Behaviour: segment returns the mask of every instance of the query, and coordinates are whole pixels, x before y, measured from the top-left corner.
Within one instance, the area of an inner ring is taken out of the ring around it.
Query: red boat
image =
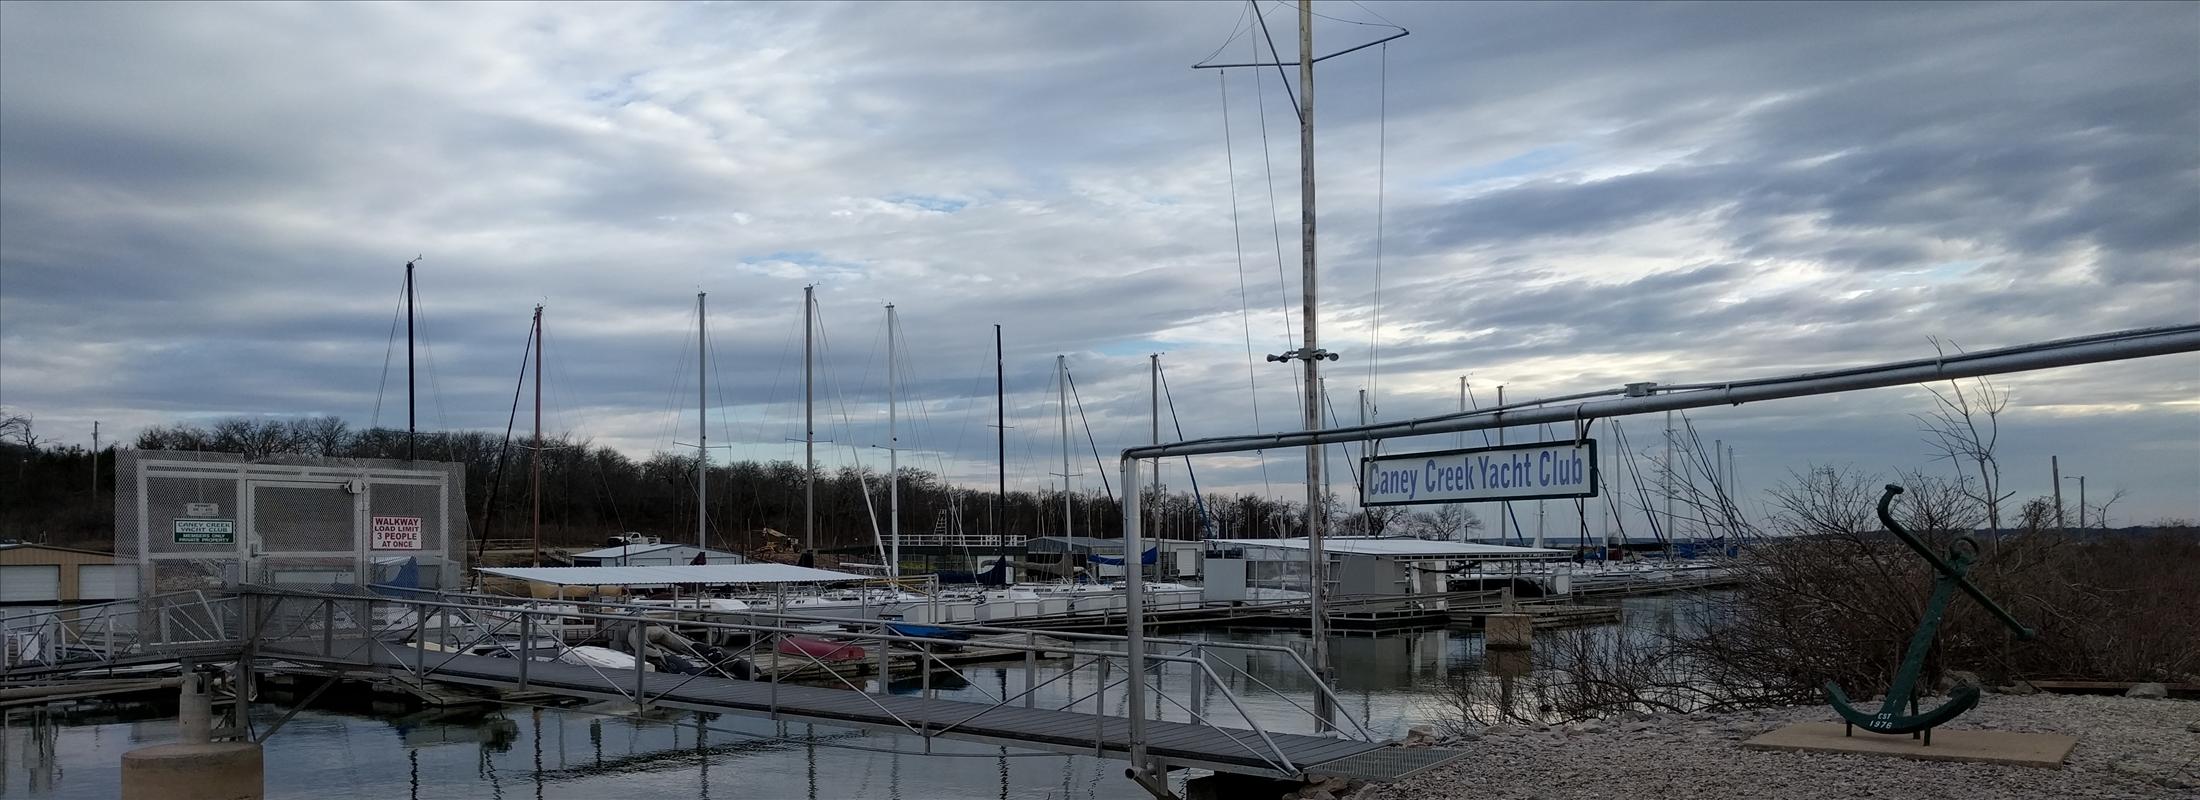
[[[776,646],[778,653],[789,655],[806,655],[825,663],[861,660],[867,655],[865,649],[859,645],[798,636],[780,638]]]

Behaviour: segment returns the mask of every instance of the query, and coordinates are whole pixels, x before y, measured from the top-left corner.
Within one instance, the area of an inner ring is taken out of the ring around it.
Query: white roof
[[[1515,559],[1530,560],[1565,556],[1567,551],[1450,541],[1392,537],[1323,537],[1325,552],[1395,558],[1452,558],[1494,560]],[[1271,547],[1301,550],[1309,549],[1309,541],[1305,536],[1281,539],[1226,539],[1210,540],[1210,547]]]
[[[646,566],[495,568],[476,568],[479,572],[529,581],[563,585],[652,585],[690,583],[699,584],[757,584],[861,581],[865,576],[841,572],[772,563],[733,564]]]
[[[678,543],[660,543],[661,544],[625,545],[608,547],[576,554],[573,558],[614,558],[647,553],[685,546]]]

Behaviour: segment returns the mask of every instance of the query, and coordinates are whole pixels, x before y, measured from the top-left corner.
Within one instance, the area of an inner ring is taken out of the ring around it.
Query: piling
[[[211,700],[203,674],[187,673],[180,686],[178,723],[179,743],[145,747],[130,751],[122,757],[120,797],[124,800],[261,800],[264,796],[264,771],[261,745],[250,741],[211,742],[212,724]]]
[[[1519,610],[1514,600],[1511,588],[1507,586],[1503,592],[1504,612],[1487,615],[1484,619],[1485,648],[1496,650],[1525,650],[1532,647],[1533,631],[1533,616]]]

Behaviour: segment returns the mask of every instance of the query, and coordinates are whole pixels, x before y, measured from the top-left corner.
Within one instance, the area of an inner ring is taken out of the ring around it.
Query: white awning
[[[546,567],[520,568],[477,568],[478,572],[529,581],[561,585],[751,584],[844,582],[866,580],[865,576],[841,572],[772,563],[660,566]]]
[[[1448,541],[1390,537],[1323,537],[1324,549],[1329,553],[1407,559],[1541,560],[1568,556],[1570,551]],[[1309,542],[1304,536],[1284,539],[1221,539],[1205,540],[1209,548],[1249,547],[1267,547],[1300,550],[1309,549]]]

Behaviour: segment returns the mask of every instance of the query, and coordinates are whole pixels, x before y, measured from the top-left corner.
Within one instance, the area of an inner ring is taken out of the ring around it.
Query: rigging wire
[[[499,446],[490,484],[490,490],[484,502],[479,550],[484,550],[492,530],[496,501],[501,492],[503,471],[505,466],[511,437],[515,426],[517,409],[529,369],[529,357],[533,351],[536,333],[532,322],[523,351],[518,378],[516,382],[506,430]]]
[[[394,350],[395,333],[398,322],[402,317],[404,308],[405,292],[401,281],[390,327],[385,353],[385,358],[381,372],[374,409],[370,418],[370,429],[379,428],[379,417],[387,388],[388,374]]]
[[[1213,538],[1215,533],[1213,520],[1207,508],[1192,465],[1190,456],[1186,454],[1183,458],[1192,489],[1196,508],[1201,518],[1201,529],[1204,534],[1203,538]],[[1182,424],[1173,402],[1173,394],[1169,387],[1165,367],[1158,371],[1162,388],[1179,441],[1186,440]]]
[[[1381,77],[1379,81],[1378,190],[1375,245],[1375,271],[1373,313],[1373,327],[1370,334],[1369,364],[1368,368],[1370,415],[1379,418],[1380,395],[1379,390],[1379,348],[1382,329],[1382,299],[1384,256],[1383,246],[1387,145],[1387,61],[1388,43],[1381,47]]]
[[[1235,186],[1234,142],[1229,121],[1229,104],[1227,92],[1227,70],[1218,70],[1218,84],[1221,88],[1221,101],[1233,229],[1233,241],[1241,303],[1241,324],[1243,331],[1254,427],[1256,431],[1265,430],[1260,423],[1257,363],[1254,359],[1249,311],[1249,298],[1245,277],[1244,250],[1240,223],[1239,202]],[[1264,450],[1256,450],[1263,481],[1264,493],[1272,495],[1273,490],[1268,473]]]
[[[1088,436],[1088,443],[1091,447],[1095,459],[1096,469],[1101,478],[1111,505],[1117,502],[1112,490],[1112,485],[1108,478],[1105,464],[1099,453],[1089,420],[1076,389],[1073,372],[1064,367],[1064,374],[1080,419]],[[1134,489],[1127,487],[1127,492]]]
[[[1292,351],[1299,347],[1292,323],[1289,292],[1284,263],[1284,251],[1281,243],[1280,218],[1280,206],[1276,198],[1272,150],[1266,123],[1265,103],[1260,81],[1260,71],[1256,67],[1253,71],[1256,79],[1256,100],[1262,140],[1267,192],[1271,208],[1269,214],[1272,226],[1272,237],[1279,284],[1279,303],[1283,315],[1285,341]],[[1302,415],[1306,412],[1304,393],[1297,370],[1287,370],[1292,378],[1294,403]],[[1257,59],[1259,42],[1253,42]],[[1289,85],[1285,81],[1284,87],[1288,95]],[[1270,51],[1274,51],[1273,43],[1270,39]],[[1293,107],[1297,107],[1294,98]]]

